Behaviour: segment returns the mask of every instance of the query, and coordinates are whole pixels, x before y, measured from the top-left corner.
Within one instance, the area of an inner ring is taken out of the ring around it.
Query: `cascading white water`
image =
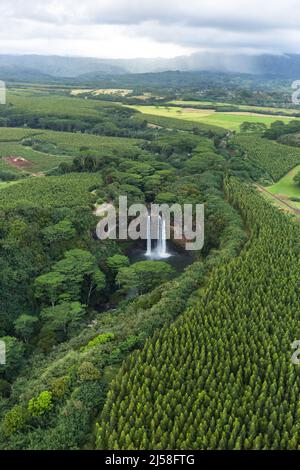
[[[158,216],[157,225],[157,244],[155,250],[152,251],[152,247],[151,228],[152,220],[150,215],[148,215],[147,222],[147,248],[146,255],[154,259],[158,259],[167,258],[171,255],[167,252],[166,233],[166,224],[165,219],[163,219],[161,215]]]
[[[152,247],[151,230],[151,217],[152,216],[148,215],[147,220],[147,249],[146,256],[151,256],[152,252]]]
[[[167,255],[166,238],[166,224],[164,219],[161,219],[161,253],[162,257],[168,256]]]

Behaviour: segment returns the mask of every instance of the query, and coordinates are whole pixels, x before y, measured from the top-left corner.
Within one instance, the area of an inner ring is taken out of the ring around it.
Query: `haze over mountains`
[[[295,54],[273,55],[248,55],[208,53],[196,53],[189,56],[183,56],[167,59],[158,58],[154,59],[106,59],[33,55],[0,55],[0,80],[18,80],[33,81],[84,77],[91,78],[101,75],[118,75],[132,73],[154,73],[166,71],[207,71],[231,73],[242,73],[273,76],[279,78],[300,78],[300,55]]]

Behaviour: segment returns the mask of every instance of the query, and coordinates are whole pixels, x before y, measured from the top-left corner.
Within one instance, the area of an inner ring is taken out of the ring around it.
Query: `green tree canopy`
[[[21,367],[25,351],[24,344],[16,338],[11,336],[7,336],[0,338],[0,340],[4,342],[5,346],[6,354],[6,365],[0,365],[0,373],[2,373],[5,379],[10,380],[14,378],[20,367]]]
[[[131,267],[122,268],[119,272],[116,279],[117,283],[121,286],[123,290],[128,291],[131,289],[136,289],[141,294],[149,291],[156,287],[161,283],[170,279],[174,275],[175,271],[168,263],[160,261],[141,261],[129,266]]]
[[[52,306],[61,301],[82,301],[88,305],[93,291],[100,291],[104,289],[105,285],[105,276],[99,268],[95,257],[88,251],[80,249],[74,249],[66,252],[64,258],[56,263],[53,267],[51,272],[38,277],[35,282],[35,296],[40,299],[42,304],[46,304],[50,302]]]
[[[129,260],[127,256],[119,254],[116,254],[112,256],[108,258],[107,258],[106,262],[108,267],[112,273],[112,274],[116,274],[121,268],[128,267],[129,265]]]
[[[63,338],[71,335],[81,321],[85,314],[85,306],[80,304],[79,302],[63,302],[52,307],[48,307],[43,309],[41,313],[41,317],[45,322],[45,326],[47,330],[51,330],[57,333],[62,333]]]
[[[35,328],[38,322],[38,318],[34,316],[26,314],[21,314],[14,323],[15,330],[18,335],[19,335],[26,341],[32,336],[35,330]]]
[[[240,127],[241,132],[263,132],[267,130],[267,126],[263,123],[255,122],[243,122],[240,126]]]

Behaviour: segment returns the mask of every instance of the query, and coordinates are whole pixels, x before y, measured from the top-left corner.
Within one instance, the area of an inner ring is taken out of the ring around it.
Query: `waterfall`
[[[166,242],[166,226],[165,219],[161,219],[161,228],[162,226],[161,233],[161,252],[163,257],[167,255]]]
[[[158,259],[167,258],[171,255],[167,252],[166,231],[166,223],[164,218],[160,215],[158,216],[157,225],[157,242],[155,250],[152,251],[152,245],[151,230],[152,220],[151,215],[148,215],[147,220],[147,248],[146,255],[154,259]]]
[[[151,256],[152,254],[152,247],[151,230],[151,217],[149,214],[147,217],[147,249],[146,256]]]
[[[156,254],[159,259],[165,257],[166,252],[165,254],[166,248],[165,250],[163,239],[165,239],[165,234],[163,234],[164,226],[164,222],[160,214],[158,217],[158,222],[157,226],[158,230],[157,235],[157,241]]]

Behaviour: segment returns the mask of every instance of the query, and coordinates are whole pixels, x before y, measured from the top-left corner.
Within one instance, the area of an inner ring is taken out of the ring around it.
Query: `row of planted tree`
[[[97,446],[107,449],[300,449],[299,420],[300,369],[291,363],[291,343],[300,337],[299,310],[299,256],[300,236],[299,227],[266,202],[250,187],[231,177],[225,184],[226,196],[241,213],[251,235],[241,255],[214,270],[198,302],[186,311],[169,327],[164,328],[148,341],[142,350],[133,354],[126,360],[112,384],[98,425]]]

